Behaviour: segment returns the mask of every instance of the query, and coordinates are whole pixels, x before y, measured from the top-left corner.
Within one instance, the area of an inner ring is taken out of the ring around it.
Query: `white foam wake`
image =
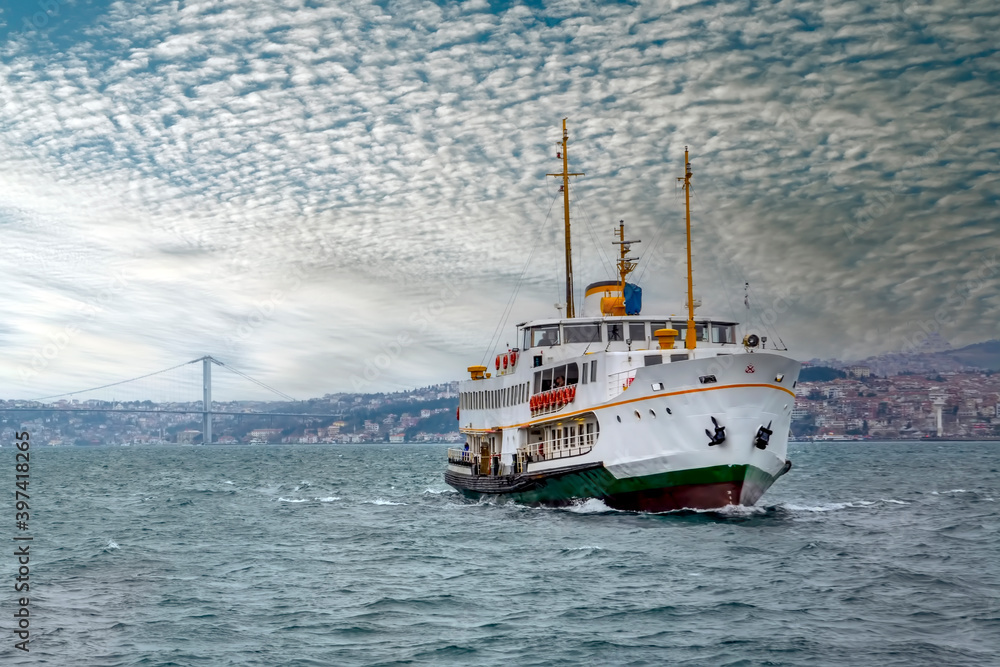
[[[577,504],[572,505],[566,508],[572,512],[583,514],[595,514],[613,512],[619,511],[605,504],[601,499],[591,498]]]
[[[371,501],[366,501],[366,503],[370,504],[388,506],[395,506],[406,505],[406,503],[390,501],[379,497]]]

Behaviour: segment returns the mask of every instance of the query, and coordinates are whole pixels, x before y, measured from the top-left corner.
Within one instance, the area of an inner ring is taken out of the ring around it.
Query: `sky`
[[[644,290],[644,313],[681,313],[686,299],[683,196],[677,185],[686,145],[691,150],[695,289],[700,315],[749,322],[747,329],[779,337],[795,358],[855,358],[914,349],[932,332],[955,347],[996,337],[1000,315],[1000,56],[1000,11],[993,0],[889,2],[585,2],[278,0],[0,0],[0,269],[3,273],[0,374],[3,398],[32,398],[101,385],[210,355],[298,398],[348,391],[392,391],[452,380],[511,344],[516,323],[555,315],[563,296],[562,204],[555,173],[562,118],[568,118],[570,169],[586,173],[571,185],[577,308],[586,283],[611,277],[612,232],[623,219],[642,259],[633,277]],[[251,386],[224,398],[267,397]]]

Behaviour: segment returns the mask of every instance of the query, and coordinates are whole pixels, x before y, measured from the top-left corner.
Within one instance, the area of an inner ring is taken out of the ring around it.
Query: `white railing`
[[[613,398],[624,392],[633,382],[638,369],[630,369],[619,373],[609,374],[608,379],[608,399]]]
[[[448,460],[450,463],[454,463],[466,465],[472,465],[474,462],[472,451],[468,450],[453,448],[448,448]]]
[[[584,455],[592,451],[597,434],[589,434],[582,436],[577,436],[572,439],[576,442],[568,446],[564,444],[562,438],[552,439],[519,447],[517,451],[520,458],[526,463],[553,460]]]

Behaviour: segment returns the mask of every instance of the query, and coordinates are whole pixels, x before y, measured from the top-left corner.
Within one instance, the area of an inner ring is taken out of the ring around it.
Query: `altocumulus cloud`
[[[28,29],[40,5],[19,2],[0,13],[0,222],[6,239],[2,374],[8,396],[29,396],[89,386],[210,353],[301,397],[346,389],[379,359],[370,389],[390,389],[453,379],[479,359],[530,253],[512,322],[552,313],[560,294],[560,234],[555,152],[561,117],[570,117],[572,167],[587,174],[575,187],[577,286],[608,276],[609,231],[621,217],[643,242],[647,309],[679,310],[683,299],[682,214],[675,185],[686,144],[694,151],[697,290],[707,312],[744,319],[742,284],[749,280],[762,310],[786,295],[773,326],[798,356],[855,356],[900,349],[913,327],[932,320],[955,345],[992,337],[999,314],[997,252],[999,59],[994,44],[1000,21],[993,3],[653,2],[310,2],[290,0],[67,2]]]

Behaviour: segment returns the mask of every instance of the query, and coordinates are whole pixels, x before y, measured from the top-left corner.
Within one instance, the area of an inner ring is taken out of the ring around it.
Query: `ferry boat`
[[[569,172],[566,119],[562,122],[562,173],[547,175],[561,177],[565,220],[566,316],[517,324],[517,346],[496,356],[492,369],[479,365],[469,367],[470,378],[461,382],[458,417],[466,442],[462,448],[449,449],[445,481],[465,495],[478,498],[504,496],[523,503],[559,506],[595,497],[614,509],[653,512],[754,504],[776,479],[792,468],[786,451],[800,363],[776,350],[763,348],[767,341],[751,331],[737,341],[737,322],[694,315],[690,198],[692,170],[686,147],[684,176],[678,178],[685,193],[687,252],[687,316],[648,315],[641,312],[641,289],[625,280],[636,267],[636,259],[627,255],[638,240],[626,240],[624,222],[618,228],[618,280],[588,284],[580,316],[575,313],[571,257],[569,191],[570,177],[582,175]]]

